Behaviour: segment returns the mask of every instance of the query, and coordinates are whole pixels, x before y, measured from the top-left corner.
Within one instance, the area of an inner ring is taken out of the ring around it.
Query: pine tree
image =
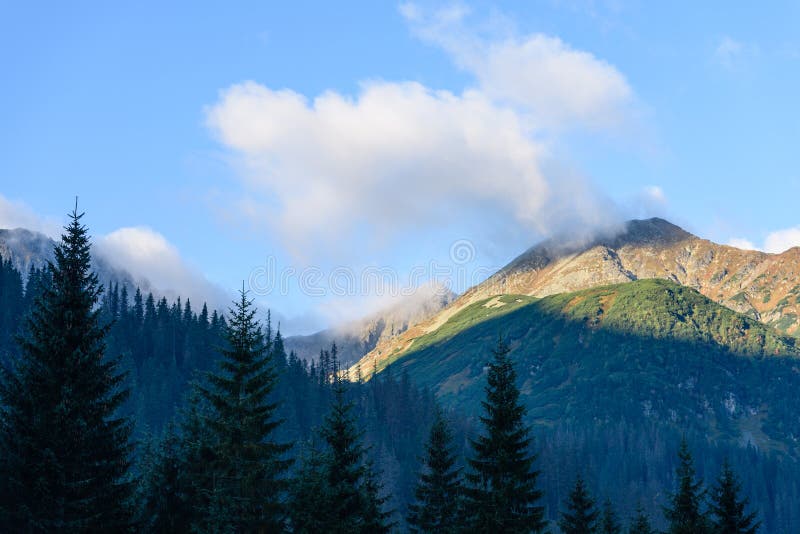
[[[705,497],[705,492],[702,488],[702,481],[696,480],[692,457],[685,439],[682,439],[679,451],[679,464],[676,470],[676,475],[678,479],[678,491],[672,495],[670,505],[664,508],[664,514],[669,524],[668,534],[702,534],[708,532],[707,517],[700,511]]]
[[[656,531],[652,527],[649,519],[641,503],[637,506],[636,513],[628,529],[628,534],[656,534]]]
[[[583,479],[579,474],[566,502],[566,510],[562,511],[559,526],[564,534],[591,534],[597,532],[599,512],[595,509],[595,503],[585,486]]]
[[[761,524],[756,521],[755,513],[745,513],[748,502],[747,498],[740,498],[741,484],[726,459],[723,465],[721,474],[711,494],[712,500],[710,508],[714,534],[755,534]]]
[[[622,528],[617,515],[610,500],[606,499],[603,505],[600,523],[599,533],[604,534],[621,534]]]
[[[502,340],[498,340],[488,372],[488,384],[486,388],[486,400],[482,403],[485,415],[480,418],[487,432],[471,442],[475,456],[468,461],[472,471],[467,475],[466,506],[469,513],[468,521],[472,530],[484,532],[540,532],[545,526],[543,506],[536,505],[543,495],[536,487],[536,481],[539,473],[533,469],[534,456],[529,452],[531,441],[528,427],[523,423],[524,408],[519,401],[519,391],[515,383],[516,374],[509,356],[510,349]]]
[[[90,240],[76,206],[59,244],[55,248],[55,263],[49,265],[51,280],[42,290],[25,325],[25,333],[19,340],[21,355],[13,369],[4,373],[0,391],[2,414],[0,437],[4,459],[0,479],[3,486],[1,524],[10,531],[116,532],[128,527],[131,517],[129,502],[133,487],[129,479],[131,423],[116,414],[127,393],[122,387],[124,376],[117,372],[118,359],[105,356],[105,336],[109,328],[100,324],[98,303],[102,290],[96,275],[90,271]]]
[[[284,475],[291,462],[284,457],[290,446],[275,442],[271,437],[281,422],[276,416],[277,405],[270,398],[276,384],[276,378],[272,363],[268,356],[260,323],[255,318],[255,310],[244,289],[240,293],[240,299],[230,313],[230,321],[226,335],[227,347],[221,351],[220,372],[207,374],[208,385],[200,386],[200,393],[211,408],[207,423],[215,437],[216,455],[214,466],[215,479],[212,493],[215,505],[231,510],[235,531],[280,530],[285,519],[284,496],[288,483]]]
[[[460,527],[460,501],[463,493],[460,477],[460,469],[455,467],[456,459],[452,449],[452,434],[441,410],[437,410],[426,448],[426,455],[423,461],[424,466],[415,489],[415,502],[410,507],[408,522],[414,531],[426,533],[450,533],[458,531]]]

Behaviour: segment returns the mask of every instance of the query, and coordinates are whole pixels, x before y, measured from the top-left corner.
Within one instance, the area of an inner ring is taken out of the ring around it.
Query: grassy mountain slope
[[[391,361],[393,368],[405,369],[417,383],[431,387],[446,404],[456,405],[470,413],[477,413],[483,393],[489,350],[499,334],[510,341],[524,399],[532,421],[545,427],[567,421],[600,423],[624,421],[633,425],[656,424],[697,431],[715,439],[795,454],[795,439],[800,436],[800,421],[787,401],[800,389],[800,361],[794,339],[750,318],[719,305],[694,290],[665,280],[645,280],[534,299],[517,295],[485,299],[460,310],[436,330],[415,339],[409,348],[382,359],[377,369]]]
[[[646,279],[664,279],[695,289],[710,299],[788,334],[800,335],[800,248],[792,248],[780,254],[772,254],[720,245],[698,237],[662,219],[630,220],[618,235],[597,238],[588,242],[566,244],[559,241],[545,241],[526,251],[484,282],[468,290],[449,306],[428,320],[412,325],[400,335],[379,342],[362,365],[394,356],[398,352],[404,352],[417,343],[416,339],[434,331],[462,310],[493,296],[508,295],[525,295],[539,298],[606,285]]]

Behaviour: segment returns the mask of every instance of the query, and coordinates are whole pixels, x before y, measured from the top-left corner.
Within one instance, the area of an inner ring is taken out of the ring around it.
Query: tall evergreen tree
[[[371,464],[365,461],[366,450],[362,442],[362,433],[357,429],[353,412],[353,402],[346,400],[346,380],[338,368],[335,352],[332,352],[329,362],[333,391],[333,399],[330,411],[326,416],[320,434],[327,448],[319,461],[306,462],[295,485],[291,507],[292,528],[296,532],[361,533],[366,534],[389,532],[392,527],[390,520],[391,512],[384,510],[385,499],[380,496],[380,487]],[[308,491],[315,491],[315,495],[309,495]]]
[[[139,529],[146,532],[189,532],[196,517],[191,496],[190,478],[186,476],[190,467],[186,464],[187,456],[181,440],[174,428],[170,426],[155,449],[145,451],[144,458],[141,467],[143,472],[138,525]]]
[[[207,384],[200,386],[200,392],[210,407],[208,424],[215,437],[215,451],[213,496],[217,505],[231,512],[234,530],[240,532],[264,530],[272,532],[280,530],[285,520],[284,496],[288,483],[284,475],[291,462],[284,457],[290,446],[273,440],[273,433],[282,422],[276,416],[276,405],[271,398],[277,380],[268,354],[260,323],[255,317],[256,311],[243,288],[239,300],[231,311],[226,337],[227,347],[221,350],[220,372],[207,374]]]
[[[562,511],[559,526],[564,534],[592,534],[598,532],[598,518],[600,514],[595,507],[595,503],[588,491],[585,485],[583,478],[579,475],[576,479],[575,484],[568,497],[566,503],[566,509]]]
[[[539,472],[532,469],[536,457],[530,453],[531,440],[528,427],[523,423],[524,407],[520,404],[515,372],[509,356],[510,348],[500,339],[492,352],[493,358],[489,364],[486,400],[482,403],[485,414],[480,418],[486,433],[471,441],[475,456],[468,461],[472,471],[467,474],[468,485],[466,492],[469,527],[474,531],[487,532],[541,532],[545,526],[543,507],[537,504],[543,494],[535,487]]]
[[[463,492],[460,474],[461,469],[456,467],[456,457],[452,450],[452,434],[441,410],[438,408],[426,447],[426,455],[423,461],[423,470],[420,474],[415,491],[415,502],[410,507],[408,522],[414,531],[425,533],[450,533],[458,531],[460,527],[460,502]]]
[[[656,534],[656,531],[652,527],[648,516],[640,502],[637,507],[635,516],[633,518],[628,528],[628,534]]]
[[[684,438],[681,443],[678,455],[680,463],[676,469],[676,475],[678,479],[678,491],[671,497],[669,505],[664,508],[664,514],[669,524],[668,534],[702,534],[708,532],[708,524],[706,516],[702,511],[703,502],[705,498],[705,491],[702,487],[702,481],[696,480],[692,457],[687,442]]]
[[[600,521],[599,534],[621,534],[622,528],[618,517],[610,500],[606,499],[603,505]]]
[[[133,488],[128,476],[131,448],[129,441],[131,426],[128,420],[116,414],[127,393],[121,386],[125,377],[117,372],[118,358],[106,358],[104,338],[109,328],[100,324],[98,302],[102,289],[95,274],[90,269],[90,239],[76,206],[59,244],[55,248],[55,263],[49,265],[51,282],[45,286],[25,324],[25,333],[19,340],[21,355],[12,369],[4,372],[0,390],[2,413],[0,440],[3,456],[1,524],[10,531],[115,532],[126,529],[131,519],[129,500]]]
[[[714,534],[755,534],[759,527],[760,523],[756,521],[756,513],[746,513],[748,502],[747,498],[740,498],[741,484],[737,477],[726,460],[723,464],[721,475],[711,493],[711,504],[710,509],[712,518],[711,522],[713,527]]]

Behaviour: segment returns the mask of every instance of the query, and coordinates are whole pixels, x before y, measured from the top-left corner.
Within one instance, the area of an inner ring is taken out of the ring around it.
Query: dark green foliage
[[[414,532],[431,533],[456,533],[461,527],[461,516],[460,503],[463,492],[461,481],[461,469],[456,466],[456,458],[453,452],[452,433],[441,410],[437,410],[436,418],[432,426],[426,448],[426,455],[423,460],[423,470],[420,474],[415,493],[415,502],[409,509],[408,522]]]
[[[600,525],[598,531],[601,534],[622,534],[622,526],[610,500],[607,499],[603,505],[600,520]]]
[[[502,340],[498,340],[489,363],[486,391],[486,400],[482,402],[484,414],[480,419],[484,427],[484,433],[471,443],[474,452],[469,462],[472,471],[467,474],[466,507],[470,529],[483,532],[540,532],[545,526],[543,508],[537,504],[543,495],[536,487],[536,481],[539,473],[533,469],[534,457],[530,451],[531,441],[528,428],[523,421],[525,411],[519,400],[519,391],[516,385],[516,374],[508,354],[510,349]]]
[[[678,490],[672,495],[668,506],[664,508],[664,515],[668,523],[668,534],[702,534],[708,531],[708,521],[702,509],[706,493],[703,489],[702,481],[696,479],[692,456],[689,450],[687,441],[683,439],[678,454],[679,464],[676,470],[676,476],[678,480]]]
[[[376,534],[387,533],[391,531],[396,524],[391,518],[393,514],[393,510],[387,510],[387,504],[390,498],[383,491],[383,485],[379,479],[379,474],[376,469],[373,461],[368,461],[365,467],[363,486],[362,490],[363,508],[363,523],[360,530],[365,533]]]
[[[711,503],[710,508],[712,525],[714,534],[756,534],[760,524],[756,521],[756,513],[747,513],[748,499],[740,497],[741,484],[726,459],[723,464],[722,471],[716,485],[711,492]]]
[[[334,401],[321,431],[321,435],[327,447],[325,469],[326,490],[325,494],[332,507],[330,517],[332,524],[325,530],[330,532],[332,528],[340,528],[339,532],[356,532],[363,521],[363,506],[361,488],[365,474],[364,459],[365,452],[361,441],[362,435],[357,429],[352,412],[353,404],[345,400],[344,393],[345,386],[343,380],[334,374]],[[334,373],[337,371],[334,365]]]
[[[21,316],[18,311],[25,307],[25,303],[22,278],[19,272],[15,269],[10,260],[4,258],[0,254],[0,333],[8,332],[13,334],[17,333],[20,325]],[[10,355],[16,353],[16,348],[11,336],[4,336],[0,334],[0,364],[7,364]]]
[[[698,472],[717,472],[724,456],[730,457],[734,470],[742,477],[743,489],[763,523],[764,532],[791,532],[800,522],[800,448],[793,436],[800,436],[800,419],[791,400],[800,389],[796,340],[713,302],[693,290],[664,280],[641,280],[635,282],[546,297],[526,304],[526,297],[502,296],[503,306],[486,308],[486,301],[474,303],[451,318],[442,328],[453,328],[443,337],[426,345],[427,335],[417,339],[392,365],[396,372],[407,371],[414,384],[434,390],[443,406],[478,414],[483,396],[485,349],[501,330],[514,348],[510,355],[520,376],[521,402],[526,406],[538,447],[539,465],[558,467],[544,470],[539,480],[551,520],[569,491],[568,484],[578,471],[592,465],[593,478],[606,495],[613,495],[619,512],[631,510],[642,500],[655,526],[661,526],[661,504],[653,495],[673,486],[674,448],[684,433],[697,453]],[[742,436],[752,436],[752,447],[741,447]]]
[[[652,527],[649,518],[641,504],[637,505],[636,512],[628,528],[627,534],[656,534],[656,531]]]
[[[229,525],[237,532],[281,530],[284,520],[284,495],[287,485],[284,475],[291,462],[284,456],[290,446],[274,441],[274,434],[281,422],[276,416],[277,404],[270,399],[276,384],[274,365],[259,322],[255,318],[255,312],[245,290],[241,290],[240,299],[230,313],[226,337],[227,347],[221,350],[220,372],[207,374],[207,383],[200,386],[199,393],[210,408],[206,421],[212,434],[213,452],[213,481],[210,489],[213,511],[224,509],[229,515]]]
[[[330,410],[326,416],[320,434],[325,444],[325,449],[307,458],[293,489],[290,510],[292,529],[297,532],[370,533],[388,532],[392,527],[390,520],[391,513],[385,510],[386,499],[381,496],[381,487],[372,463],[366,460],[367,452],[362,442],[362,432],[358,430],[353,414],[354,404],[346,399],[346,383],[339,370],[334,346],[332,352],[325,359],[331,373],[322,383],[331,382],[333,395]]]
[[[117,371],[118,359],[107,357],[104,339],[109,328],[102,325],[97,303],[102,290],[95,275],[90,270],[90,244],[87,231],[76,208],[55,251],[55,263],[48,266],[49,282],[35,302],[20,339],[20,354],[11,369],[4,371],[0,393],[2,400],[2,425],[0,432],[3,459],[0,476],[2,507],[0,522],[8,531],[116,532],[127,529],[131,519],[129,501],[133,488],[128,476],[131,448],[129,441],[131,426],[128,420],[117,415],[127,393],[122,386],[125,377]]]
[[[564,534],[592,534],[598,532],[598,519],[600,514],[595,507],[595,502],[589,493],[585,485],[583,478],[579,475],[576,480],[573,488],[565,504],[565,508],[562,512],[559,527]]]
[[[146,532],[187,532],[191,529],[195,516],[193,493],[189,477],[192,467],[188,461],[187,450],[174,428],[170,426],[158,445],[150,444],[143,454],[140,467],[144,474],[141,483],[139,500],[140,504],[137,525],[140,530]]]

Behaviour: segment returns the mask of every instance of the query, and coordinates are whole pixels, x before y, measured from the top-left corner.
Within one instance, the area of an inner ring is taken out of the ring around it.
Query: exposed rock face
[[[428,320],[412,326],[404,334],[378,344],[361,365],[367,365],[375,358],[405,350],[410,347],[416,337],[435,330],[460,310],[472,303],[494,295],[519,294],[540,297],[640,279],[662,278],[693,288],[718,303],[759,320],[789,334],[799,335],[798,318],[800,314],[800,248],[792,248],[780,254],[770,254],[720,245],[693,235],[663,219],[654,219],[628,221],[625,231],[613,237],[599,238],[587,244],[572,245],[546,241],[531,248],[484,282],[470,289],[452,304]]]

